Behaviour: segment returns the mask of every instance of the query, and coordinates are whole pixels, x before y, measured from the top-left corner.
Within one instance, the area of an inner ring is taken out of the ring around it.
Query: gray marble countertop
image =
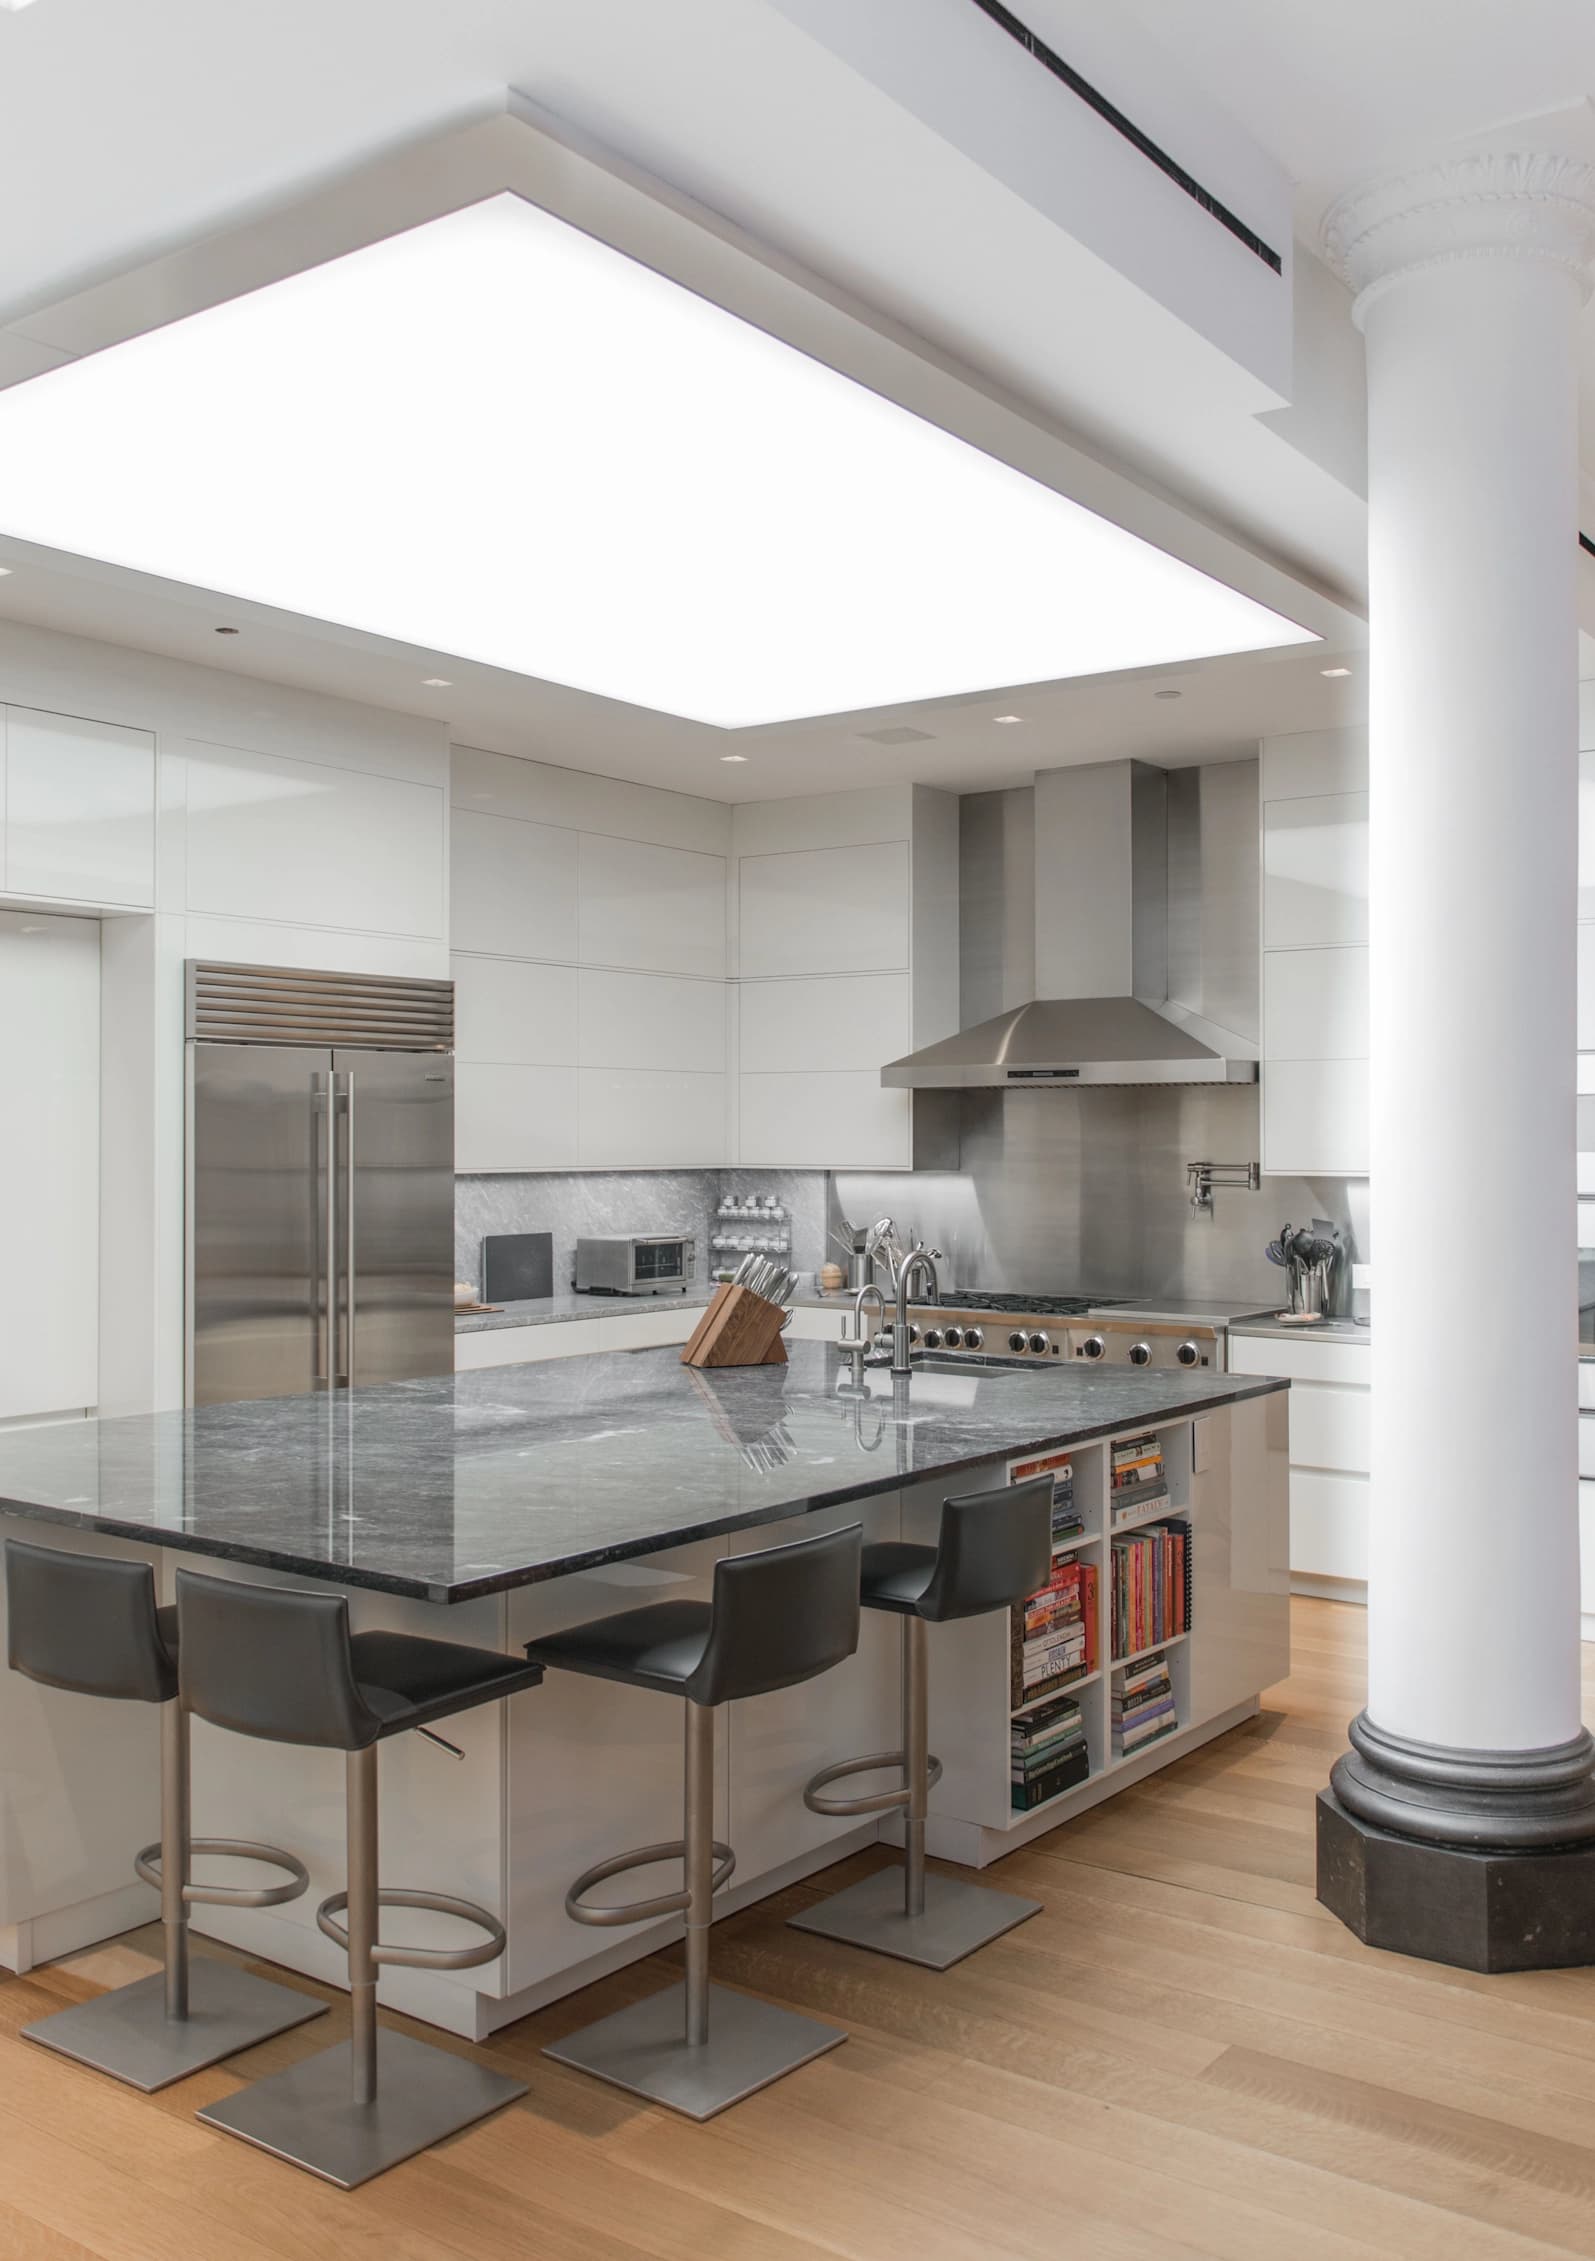
[[[1282,1320],[1275,1314],[1263,1313],[1247,1320],[1231,1323],[1229,1331],[1232,1335],[1261,1336],[1319,1342],[1351,1343],[1367,1346],[1370,1340],[1370,1327],[1348,1318],[1332,1318],[1308,1325]]]
[[[665,1296],[635,1296],[566,1292],[524,1301],[510,1301],[489,1311],[457,1314],[454,1321],[456,1335],[567,1321],[632,1315],[669,1308],[703,1308],[712,1290],[705,1289]]]
[[[545,1361],[359,1390],[342,1397],[274,1400],[0,1432],[0,1515],[71,1525],[189,1552],[441,1602],[460,1600],[792,1516],[1030,1450],[1069,1444],[1285,1388],[1273,1379],[1131,1370],[919,1372],[903,1386],[876,1372],[867,1401],[837,1395],[846,1364],[833,1345],[796,1342],[788,1366],[698,1372],[682,1367],[677,1347]]]

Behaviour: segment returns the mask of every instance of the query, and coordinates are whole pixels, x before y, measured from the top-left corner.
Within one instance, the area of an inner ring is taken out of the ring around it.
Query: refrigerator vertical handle
[[[336,1126],[335,1077],[328,1075],[325,1089],[319,1072],[310,1076],[313,1166],[320,1172],[321,1217],[318,1222],[318,1262],[313,1286],[317,1384],[330,1389],[335,1381],[336,1339],[335,1256],[336,1246],[336,1200],[335,1155]]]
[[[344,1234],[345,1358],[343,1379],[352,1388],[356,1377],[357,1268],[356,1259],[356,1080],[354,1070],[345,1073],[345,1159]]]

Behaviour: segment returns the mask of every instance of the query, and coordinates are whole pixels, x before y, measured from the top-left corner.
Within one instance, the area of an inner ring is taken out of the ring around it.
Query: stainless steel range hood
[[[1167,773],[1135,761],[1040,772],[1034,787],[1034,964],[1024,969],[1035,995],[882,1069],[883,1085],[916,1089],[1256,1083],[1260,1048],[1255,1038],[1212,1016],[1208,996],[1220,997],[1256,1030],[1257,850],[1255,789],[1204,794],[1202,781],[1256,766],[1245,763]],[[965,920],[987,914],[966,900]]]

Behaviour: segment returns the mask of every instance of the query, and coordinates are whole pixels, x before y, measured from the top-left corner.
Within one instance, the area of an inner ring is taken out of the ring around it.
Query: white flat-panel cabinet
[[[726,863],[723,857],[653,843],[583,833],[579,865],[579,954],[582,964],[723,979],[726,968]]]
[[[1366,792],[1285,800],[1265,800],[1263,834],[1263,916],[1265,948],[1298,948],[1366,942],[1367,934],[1368,880],[1367,845],[1368,803]]]
[[[740,864],[740,970],[744,980],[799,974],[906,969],[910,961],[909,845],[907,840],[741,857]]]
[[[0,912],[0,1053],[4,1056],[8,1095],[0,1111],[0,1281],[0,1420],[93,1408],[98,1397],[100,927],[97,920]]]
[[[154,904],[155,739],[151,732],[20,707],[4,710],[5,790],[5,888],[11,894],[141,908]]]
[[[1289,1379],[1290,1570],[1310,1590],[1322,1590],[1321,1582],[1353,1587],[1367,1581],[1370,1483],[1371,1350],[1364,1342],[1230,1335],[1227,1361],[1230,1372],[1274,1375]]]
[[[437,787],[311,761],[190,742],[187,763],[187,908],[195,912],[373,933],[443,936],[445,797]]]
[[[583,1068],[629,1069],[722,1075],[725,1067],[726,1013],[724,984],[718,981],[583,968],[579,975],[580,1026],[578,1060]]]
[[[744,1166],[804,1168],[898,1168],[906,1166],[910,1150],[912,1093],[881,1088],[878,1069],[838,1073],[744,1074],[741,1079],[740,1160]]]
[[[1262,1105],[1265,1167],[1272,1172],[1301,1177],[1369,1174],[1369,1117],[1367,1059],[1283,1060],[1267,1062]]]
[[[571,963],[577,958],[577,865],[580,836],[565,829],[507,817],[491,816],[456,807],[452,814],[450,940],[456,950]]]
[[[949,1167],[947,1156],[916,1144],[916,1095],[881,1087],[881,1069],[889,1062],[958,1028],[958,830],[956,797],[924,787],[877,788],[739,808],[734,822],[738,1059],[736,1159],[747,1167]]]
[[[577,1070],[571,1067],[461,1061],[456,1066],[455,1123],[455,1167],[460,1173],[573,1168],[578,1164]]]
[[[578,1159],[582,1168],[615,1169],[638,1166],[644,1153],[649,1167],[714,1167],[726,1157],[725,1088],[723,1076],[697,1073],[585,1068],[578,1071]]]
[[[880,1066],[910,1050],[911,1007],[909,975],[891,974],[823,976],[766,982],[744,999],[757,1007],[743,1015],[740,1065],[745,1076],[797,1071],[879,1073]]]
[[[450,968],[456,987],[456,1052],[458,1060],[502,1064],[571,1067],[578,1057],[578,973],[574,967],[542,964],[515,958],[481,957],[454,953]]]
[[[1298,1176],[1363,1176],[1369,1169],[1368,1088],[1369,1004],[1366,732],[1328,731],[1265,740],[1261,753],[1263,1039],[1261,1076],[1262,1160],[1265,1172]]]

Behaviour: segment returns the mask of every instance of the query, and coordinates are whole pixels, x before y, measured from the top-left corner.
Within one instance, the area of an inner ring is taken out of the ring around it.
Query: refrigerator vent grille
[[[298,969],[189,961],[187,967],[187,1033],[190,1040],[450,1052],[454,1042],[454,987],[451,981],[396,978]]]

